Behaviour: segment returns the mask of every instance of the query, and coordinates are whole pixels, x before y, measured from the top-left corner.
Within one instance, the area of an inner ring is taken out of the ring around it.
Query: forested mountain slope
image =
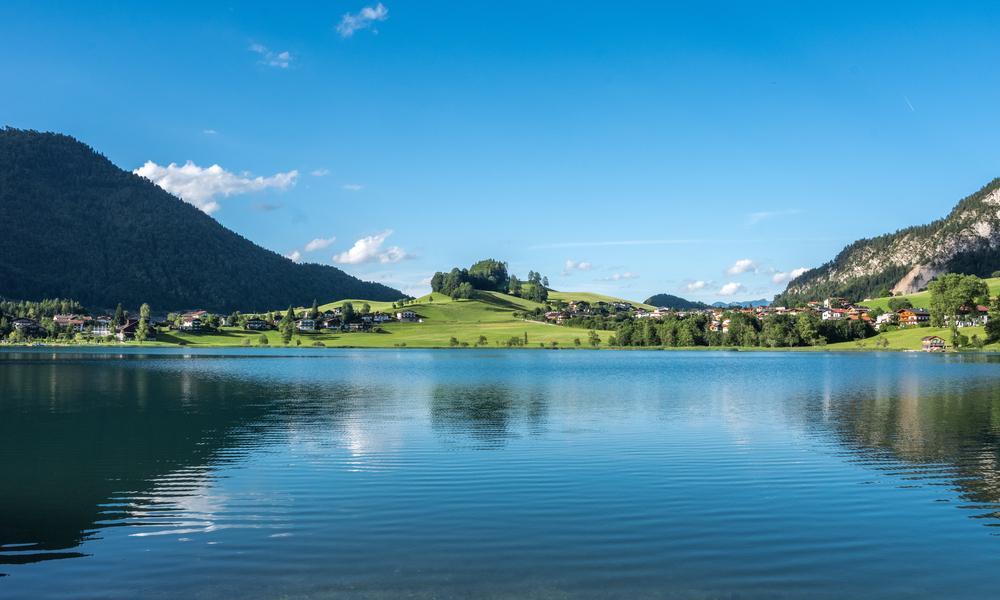
[[[0,236],[0,296],[19,299],[69,297],[95,308],[110,307],[120,302],[131,308],[148,301],[157,311],[198,307],[217,310],[260,310],[354,297],[395,301],[405,294],[380,284],[361,281],[331,266],[295,263],[236,234],[196,208],[142,178],[121,169],[84,144],[68,136],[7,128],[0,131],[0,215],[4,224]]]
[[[888,289],[896,293],[912,293],[924,288],[937,275],[946,272],[956,272],[987,277],[1000,267],[1000,177],[992,181],[976,193],[961,200],[948,216],[925,225],[911,227],[874,238],[859,240],[846,247],[830,262],[806,272],[789,283],[785,291],[774,300],[778,304],[793,304],[800,301],[833,296],[861,299],[874,296],[881,290]]]

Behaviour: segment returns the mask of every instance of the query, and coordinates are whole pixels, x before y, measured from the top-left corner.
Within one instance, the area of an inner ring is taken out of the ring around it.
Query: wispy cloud
[[[627,272],[617,273],[617,272],[607,277],[598,279],[598,281],[618,281],[635,279],[639,278],[639,275],[631,272]]]
[[[329,174],[329,169],[321,168],[310,171],[310,175],[314,177],[323,177]]]
[[[732,296],[738,293],[744,292],[746,289],[744,285],[740,283],[736,282],[730,282],[723,285],[718,292],[719,295],[724,296]]]
[[[355,192],[363,190],[365,185],[348,183],[341,186],[343,190]]]
[[[316,238],[307,243],[304,247],[304,252],[312,252],[326,248],[332,244],[336,239],[334,236],[329,238]]]
[[[748,226],[753,226],[763,221],[783,216],[788,216],[802,213],[802,209],[786,209],[782,210],[776,210],[752,212],[747,215],[746,224]]]
[[[205,135],[216,135],[218,134],[217,130],[213,129],[203,129],[202,132]]]
[[[749,272],[756,272],[758,269],[758,265],[751,259],[746,258],[737,260],[733,265],[726,269],[725,273],[729,275],[737,275]]]
[[[910,111],[915,113],[915,109],[914,107],[906,95],[904,95],[903,98]]]
[[[294,250],[284,256],[289,259],[297,263],[301,261],[302,253],[298,250]]]
[[[220,196],[225,197],[270,189],[285,189],[295,184],[299,172],[295,170],[266,177],[254,177],[247,173],[237,174],[226,170],[217,164],[204,168],[190,161],[181,166],[174,163],[164,166],[148,160],[142,167],[135,169],[132,173],[146,178],[165,190],[179,197],[209,214],[218,210],[220,206],[215,199]]]
[[[807,269],[801,266],[800,268],[794,269],[788,272],[775,272],[772,276],[772,282],[776,284],[786,283],[798,277],[807,271]]]
[[[589,271],[594,267],[590,262],[584,261],[576,261],[569,259],[567,259],[564,264],[564,268],[562,272],[563,277],[571,275],[573,271]]]
[[[286,69],[290,66],[293,58],[289,51],[276,52],[259,43],[254,43],[250,45],[249,50],[260,56],[258,63],[277,68]]]
[[[705,288],[709,284],[703,280],[697,280],[684,284],[684,290],[688,292],[693,292],[701,290]]]
[[[354,35],[355,31],[371,28],[377,33],[373,26],[377,22],[381,22],[388,19],[388,9],[380,2],[375,5],[362,8],[358,13],[347,13],[343,15],[340,22],[336,27],[337,32],[344,38],[348,38]]]
[[[383,249],[383,245],[387,238],[392,235],[393,230],[386,230],[377,234],[359,239],[351,248],[344,252],[332,256],[333,261],[342,264],[350,264],[354,265],[368,263],[376,261],[383,264],[395,263],[408,258],[408,254],[398,246],[393,246]]]

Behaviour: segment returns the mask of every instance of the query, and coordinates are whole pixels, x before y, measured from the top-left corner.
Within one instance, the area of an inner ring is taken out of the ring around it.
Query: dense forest
[[[0,130],[0,210],[5,224],[0,241],[0,295],[12,298],[72,297],[91,307],[111,307],[120,302],[131,308],[147,302],[164,309],[202,308],[225,311],[235,309],[261,311],[292,304],[302,305],[317,297],[326,301],[356,297],[388,301],[404,298],[404,293],[380,284],[364,282],[329,265],[297,264],[234,233],[193,206],[168,193],[147,180],[119,168],[81,142],[64,135],[8,128]]]

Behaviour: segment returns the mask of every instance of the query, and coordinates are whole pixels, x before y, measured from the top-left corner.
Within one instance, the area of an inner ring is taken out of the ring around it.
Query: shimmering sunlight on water
[[[629,352],[262,350],[201,352],[0,352],[0,574],[0,598],[142,597],[642,597],[695,598],[993,597],[1000,582],[1000,384],[1000,357],[955,355]]]

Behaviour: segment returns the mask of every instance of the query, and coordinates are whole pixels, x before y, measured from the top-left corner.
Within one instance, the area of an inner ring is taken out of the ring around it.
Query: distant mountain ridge
[[[771,301],[764,299],[757,299],[757,300],[725,302],[715,302],[710,306],[717,308],[746,308],[765,307],[770,305]]]
[[[404,298],[404,293],[381,284],[362,281],[328,265],[297,264],[238,235],[194,207],[140,177],[119,168],[86,145],[66,135],[8,128],[0,130],[0,211],[5,225],[0,240],[0,296],[15,299],[72,298],[89,307],[108,308],[120,302],[131,308],[148,301],[157,311],[196,308],[219,310],[263,310],[356,297],[389,301]]]
[[[645,300],[644,304],[662,308],[668,308],[676,310],[695,310],[709,308],[709,305],[699,301],[691,301],[675,295],[660,293],[652,296]]]
[[[924,289],[933,278],[945,272],[954,272],[988,277],[1000,267],[1000,177],[964,199],[945,217],[926,225],[910,227],[874,238],[858,240],[845,248],[832,260],[795,278],[775,300],[775,304],[789,304],[835,296],[857,300],[876,296],[880,290],[887,289],[897,294],[908,294]]]

